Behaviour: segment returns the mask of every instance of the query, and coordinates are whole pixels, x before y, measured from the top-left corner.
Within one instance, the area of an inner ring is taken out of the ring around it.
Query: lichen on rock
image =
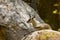
[[[51,30],[39,30],[41,31],[36,31],[31,34],[28,35],[25,39],[23,38],[22,40],[60,40],[60,32],[55,31]]]

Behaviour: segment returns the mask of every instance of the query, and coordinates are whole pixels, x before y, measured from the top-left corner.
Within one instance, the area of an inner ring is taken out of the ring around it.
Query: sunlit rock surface
[[[39,30],[41,31],[36,31],[27,36],[22,39],[23,40],[60,40],[60,32],[55,31],[51,30]]]
[[[1,29],[0,30],[3,30],[1,31],[0,32],[1,33],[0,40],[20,40],[27,35],[35,31],[40,30],[40,26],[42,30],[43,29],[46,27],[47,29],[51,29],[49,25],[45,23],[44,22],[34,10],[35,9],[33,9],[23,1],[21,0],[0,0],[0,25]],[[47,27],[47,25],[48,25],[48,26]],[[3,37],[3,35],[4,35],[4,36]]]

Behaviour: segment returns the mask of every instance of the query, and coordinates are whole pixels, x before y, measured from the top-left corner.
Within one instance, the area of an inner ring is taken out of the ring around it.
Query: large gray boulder
[[[0,26],[1,30],[0,28],[1,32],[0,30],[1,35],[0,38],[1,36],[0,40],[20,40],[27,35],[35,31],[42,29],[51,29],[51,27],[42,20],[39,16],[34,10],[35,9],[33,9],[23,1],[21,0],[0,0]],[[4,35],[4,36],[3,37],[3,35]]]

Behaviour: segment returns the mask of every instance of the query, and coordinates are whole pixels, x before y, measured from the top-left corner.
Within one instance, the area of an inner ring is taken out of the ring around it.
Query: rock
[[[47,26],[48,29],[51,29],[50,26],[48,26],[48,24],[46,25],[46,23],[39,17],[39,15],[34,11],[35,10],[25,3],[24,1],[21,0],[0,0],[0,27],[2,28],[0,30],[3,30],[1,34],[5,36],[1,36],[2,38],[1,39],[3,40],[3,37],[5,40],[21,40],[23,37],[35,31],[40,30],[40,29],[45,29],[46,26]],[[34,24],[34,22],[36,23]],[[37,28],[37,27],[39,27]],[[31,21],[32,20],[32,21]],[[36,24],[36,25],[35,25]],[[39,24],[39,25],[38,25]],[[46,26],[45,26],[46,25]],[[39,29],[38,29],[39,28]],[[0,31],[1,32],[1,31]]]
[[[22,40],[60,40],[60,32],[55,31],[51,30],[39,30],[41,31],[36,31],[23,38]]]

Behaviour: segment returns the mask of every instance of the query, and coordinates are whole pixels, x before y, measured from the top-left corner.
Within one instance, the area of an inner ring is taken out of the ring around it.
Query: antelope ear
[[[28,23],[32,21],[34,18],[35,17],[31,18],[27,21]]]
[[[31,19],[30,19],[26,22],[29,23]]]

